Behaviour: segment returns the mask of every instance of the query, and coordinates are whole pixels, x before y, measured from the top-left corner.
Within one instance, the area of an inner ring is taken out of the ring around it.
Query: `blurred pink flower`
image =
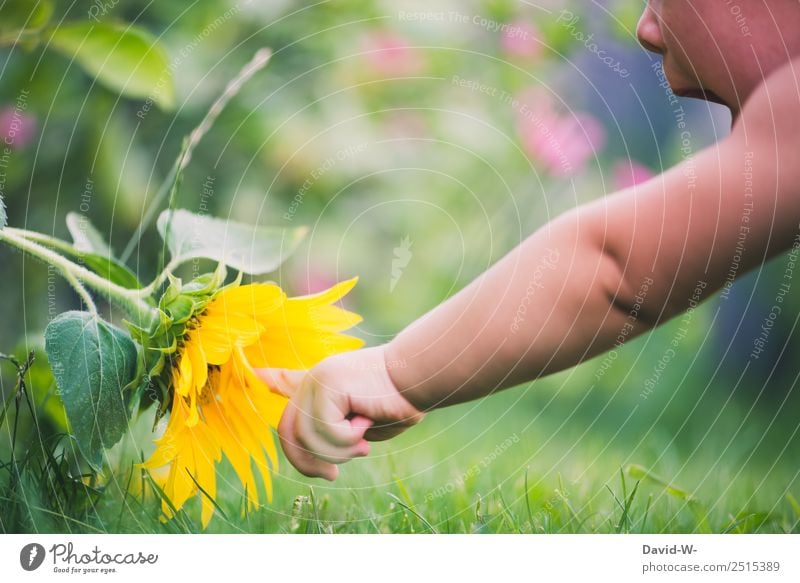
[[[538,57],[541,52],[541,46],[537,40],[539,37],[539,31],[530,23],[523,21],[517,21],[511,23],[504,29],[501,40],[501,44],[503,49],[508,56],[532,59]]]
[[[386,76],[401,76],[414,75],[420,72],[424,66],[417,50],[410,46],[407,40],[395,32],[389,31],[376,31],[369,34],[364,41],[365,58],[370,69],[375,73]]]
[[[583,168],[589,159],[596,155],[604,146],[606,141],[606,133],[602,123],[589,113],[583,112],[574,112],[564,115],[555,112],[550,99],[537,92],[530,92],[520,97],[519,102],[523,104],[518,110],[519,130],[523,145],[528,153],[544,165],[549,172],[557,176],[566,176],[575,174]]]
[[[330,288],[338,281],[335,277],[327,272],[312,265],[308,265],[305,269],[295,269],[291,276],[291,287],[296,294],[303,295],[313,294]]]
[[[37,125],[37,121],[35,117],[19,110],[11,106],[0,108],[0,142],[15,149],[21,149],[31,142],[36,135]]]
[[[615,190],[619,190],[640,184],[648,180],[654,176],[654,172],[644,165],[634,160],[627,160],[623,159],[616,162],[612,169],[613,185]]]

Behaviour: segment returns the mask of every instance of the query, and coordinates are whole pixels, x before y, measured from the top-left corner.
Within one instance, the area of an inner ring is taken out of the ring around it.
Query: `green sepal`
[[[142,375],[143,379],[135,391],[142,401],[141,405],[144,409],[154,401],[158,403],[156,422],[167,412],[171,404],[171,371],[186,335],[207,306],[221,290],[231,286],[237,286],[241,282],[242,274],[238,273],[235,280],[228,286],[224,285],[227,271],[224,265],[220,264],[214,272],[203,274],[184,284],[181,279],[168,272],[167,277],[167,284],[158,302],[158,315],[148,328],[142,328],[130,322],[126,322],[132,336],[142,347],[140,353]]]

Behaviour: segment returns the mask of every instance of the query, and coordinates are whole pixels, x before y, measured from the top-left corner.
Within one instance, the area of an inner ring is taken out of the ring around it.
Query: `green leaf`
[[[307,227],[286,229],[275,227],[258,227],[196,214],[179,209],[174,211],[167,210],[161,213],[157,222],[158,231],[167,244],[173,260],[180,263],[199,258],[210,259],[251,275],[265,274],[276,270],[296,248],[307,232]]]
[[[102,84],[129,97],[151,99],[163,109],[173,109],[175,102],[173,80],[165,51],[152,35],[133,26],[101,23],[97,24],[79,22],[60,25],[52,34],[51,45],[68,57],[76,61]]]
[[[122,263],[112,257],[88,253],[79,253],[77,257],[82,261],[87,268],[116,284],[128,289],[140,289],[143,287],[135,273]]]
[[[57,249],[68,257],[76,260],[92,271],[110,281],[127,289],[141,289],[143,286],[137,276],[126,266],[112,257],[89,253],[81,252],[66,244]]]
[[[0,6],[0,34],[6,34],[12,32],[18,32],[24,30],[33,30],[40,29],[48,23],[52,15],[53,9],[53,3],[49,0],[40,0],[33,2],[30,0],[5,0]]]
[[[626,467],[625,472],[634,479],[648,481],[665,489],[670,495],[687,502],[695,501],[695,497],[687,491],[672,484],[638,464],[631,464]]]
[[[87,218],[82,215],[72,212],[67,215],[66,221],[68,229],[73,239],[73,245],[64,244],[57,247],[63,254],[75,259],[84,264],[84,266],[114,283],[128,289],[140,289],[142,285],[137,276],[128,267],[113,256],[113,251],[106,243],[103,237]]]
[[[0,194],[0,231],[7,225],[7,213],[4,200]]]
[[[128,418],[123,397],[123,390],[135,377],[137,365],[137,352],[135,344],[127,334],[98,317],[86,312],[71,311],[60,314],[50,322],[45,333],[45,349],[78,447],[89,463],[96,469],[101,469],[103,450],[111,447],[119,441],[128,427]]]

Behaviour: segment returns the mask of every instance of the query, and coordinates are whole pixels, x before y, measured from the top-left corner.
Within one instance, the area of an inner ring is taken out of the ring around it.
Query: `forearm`
[[[617,262],[603,251],[603,237],[578,208],[540,229],[460,292],[403,330],[387,347],[387,363],[393,380],[405,397],[419,409],[428,409],[475,399],[497,390],[567,368],[610,348],[625,327],[628,338],[648,328],[641,320],[628,321],[629,308],[616,300],[620,297],[632,297],[636,290],[624,280]]]
[[[414,406],[425,409],[475,399],[497,390],[568,368],[669,319],[738,276],[790,246],[797,235],[800,218],[800,199],[797,195],[797,165],[776,157],[772,150],[793,152],[791,139],[770,140],[770,134],[749,140],[739,131],[715,147],[709,148],[642,186],[613,194],[569,213],[542,228],[466,288],[400,333],[386,348],[392,380]],[[752,166],[752,179],[750,188],[741,171]]]

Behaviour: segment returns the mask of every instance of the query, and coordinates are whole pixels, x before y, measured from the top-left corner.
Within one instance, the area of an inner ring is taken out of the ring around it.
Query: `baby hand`
[[[300,472],[308,476],[334,480],[339,473],[336,465],[369,454],[369,441],[389,439],[420,421],[424,415],[403,397],[394,384],[388,372],[384,345],[340,354],[328,358],[307,371],[280,369],[257,369],[257,373],[267,385],[290,398],[278,428],[281,444],[288,459]]]

